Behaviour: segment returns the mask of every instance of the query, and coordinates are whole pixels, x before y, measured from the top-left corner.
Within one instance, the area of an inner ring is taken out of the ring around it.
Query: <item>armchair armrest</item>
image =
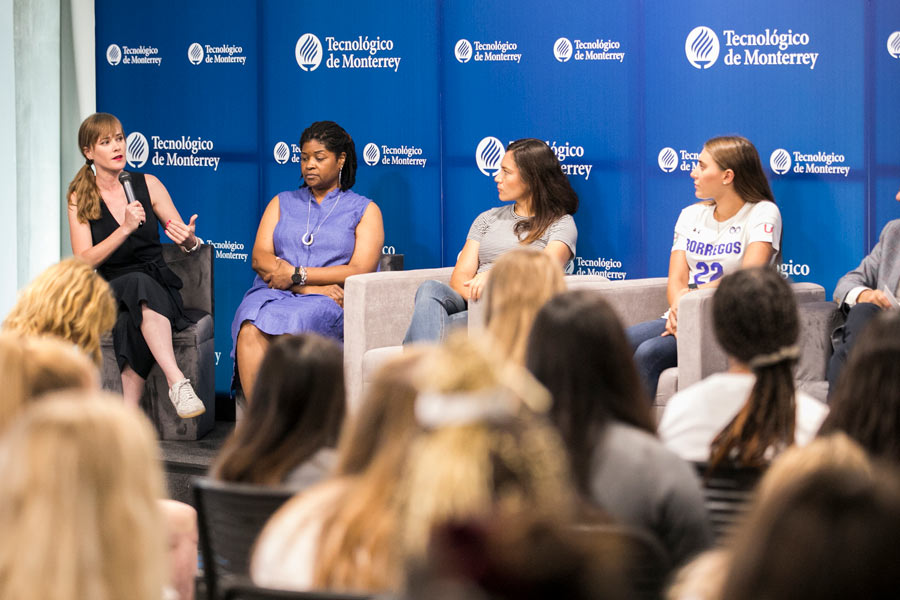
[[[411,320],[416,290],[423,281],[434,279],[448,284],[453,267],[404,271],[391,271],[354,275],[346,279],[344,289],[344,360],[348,407],[355,407],[362,389],[362,363],[365,352],[374,348],[400,345]]]
[[[725,371],[728,367],[727,358],[715,338],[712,319],[712,305],[714,289],[704,289],[684,295],[679,302],[677,348],[678,346],[678,390],[683,389],[714,373]],[[819,284],[803,282],[791,284],[798,307],[810,302],[824,301],[825,295],[824,288]]]

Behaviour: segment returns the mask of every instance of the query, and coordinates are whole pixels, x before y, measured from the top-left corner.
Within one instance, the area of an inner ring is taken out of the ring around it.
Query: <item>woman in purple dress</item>
[[[343,283],[351,275],[374,271],[380,257],[384,236],[381,211],[374,202],[349,190],[354,185],[357,162],[354,142],[347,132],[334,122],[322,121],[311,124],[300,137],[302,185],[299,189],[280,193],[270,201],[260,222],[252,254],[252,266],[258,275],[238,308],[232,324],[236,370],[240,385],[249,401],[260,363],[273,337],[288,333],[313,332],[340,340],[343,336]]]

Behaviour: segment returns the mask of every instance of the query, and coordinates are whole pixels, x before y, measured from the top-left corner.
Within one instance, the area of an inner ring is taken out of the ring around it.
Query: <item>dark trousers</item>
[[[859,303],[852,307],[848,314],[844,325],[835,333],[834,346],[834,352],[829,362],[826,376],[829,383],[829,395],[833,392],[840,374],[846,362],[847,357],[860,334],[866,326],[882,309],[873,303]]]

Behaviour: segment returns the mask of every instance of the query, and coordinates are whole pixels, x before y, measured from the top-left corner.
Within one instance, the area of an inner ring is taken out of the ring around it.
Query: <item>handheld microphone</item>
[[[118,181],[122,184],[127,200],[129,204],[137,201],[135,197],[130,173],[123,171],[118,176]],[[144,222],[142,219],[139,223],[139,227],[144,226]]]

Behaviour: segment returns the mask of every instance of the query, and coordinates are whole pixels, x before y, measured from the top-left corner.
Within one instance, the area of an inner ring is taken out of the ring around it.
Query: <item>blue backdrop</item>
[[[98,109],[119,115],[127,131],[130,167],[159,175],[185,218],[198,212],[198,235],[215,243],[217,390],[227,391],[232,371],[230,321],[253,276],[249,260],[258,221],[270,197],[299,183],[299,135],[311,121],[329,119],[341,123],[356,140],[359,165],[355,190],[377,201],[385,214],[385,252],[404,253],[407,269],[453,264],[474,216],[498,203],[492,178],[507,143],[521,137],[539,137],[553,146],[580,197],[578,251],[572,272],[607,274],[612,279],[664,276],[677,212],[694,200],[689,173],[706,138],[734,132],[750,137],[759,150],[784,218],[784,272],[796,280],[819,282],[828,289],[872,247],[883,224],[900,215],[894,196],[900,181],[900,4],[893,0],[820,0],[814,8],[799,0],[761,0],[721,11],[721,2],[601,2],[581,0],[556,5],[530,0],[485,3],[472,0],[303,3],[287,0],[191,2],[159,8],[151,3],[96,0]]]

